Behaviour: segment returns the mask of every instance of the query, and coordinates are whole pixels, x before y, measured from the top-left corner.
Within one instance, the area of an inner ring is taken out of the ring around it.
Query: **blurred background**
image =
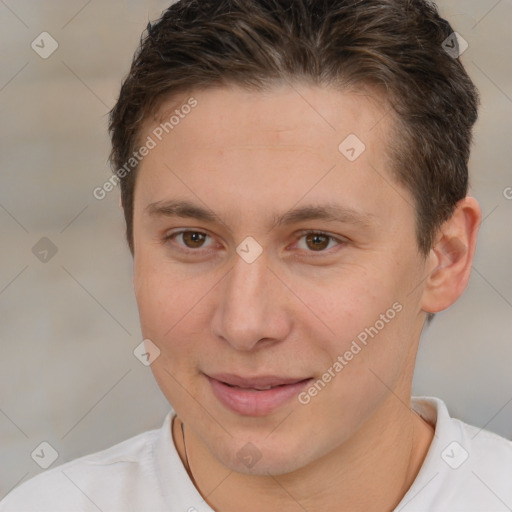
[[[124,239],[124,225],[117,189],[98,201],[91,192],[109,178],[107,120],[144,28],[166,8],[170,1],[74,0],[62,1],[0,0],[0,344],[0,499],[15,486],[43,470],[30,455],[46,440],[58,453],[55,465],[104,448],[146,430],[159,427],[170,407],[153,380],[150,371],[132,353],[142,340],[131,282],[132,260]],[[512,90],[512,0],[439,0],[439,8],[469,45],[461,59],[481,92],[482,104],[471,162],[472,193],[479,201],[484,212],[475,264],[467,292],[451,309],[438,315],[421,340],[413,394],[439,397],[446,401],[452,416],[512,439],[512,174],[511,170]]]

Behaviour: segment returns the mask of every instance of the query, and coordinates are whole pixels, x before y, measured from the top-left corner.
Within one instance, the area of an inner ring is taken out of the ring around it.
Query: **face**
[[[408,400],[417,345],[424,318],[422,302],[425,261],[417,249],[413,196],[394,181],[386,154],[391,121],[380,99],[369,92],[352,93],[299,85],[293,88],[280,86],[266,92],[251,92],[234,87],[194,91],[194,108],[179,110],[191,97],[175,98],[162,106],[160,113],[167,121],[174,111],[187,112],[159,141],[158,121],[146,122],[140,140],[151,137],[157,144],[140,163],[134,199],[134,282],[143,335],[161,351],[151,367],[159,386],[180,417],[217,461],[238,472],[280,474],[301,468],[340,447],[363,429],[379,411],[391,410],[391,400]],[[247,457],[260,458],[254,466],[247,463]]]

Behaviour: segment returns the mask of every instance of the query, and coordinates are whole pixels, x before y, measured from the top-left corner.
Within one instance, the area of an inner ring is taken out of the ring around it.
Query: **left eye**
[[[331,242],[335,242],[335,244],[340,245],[341,241],[327,234],[322,232],[309,231],[303,233],[301,237],[297,240],[300,240],[304,239],[305,241],[306,250],[310,250],[313,252],[323,252],[328,249],[333,247],[329,247]]]

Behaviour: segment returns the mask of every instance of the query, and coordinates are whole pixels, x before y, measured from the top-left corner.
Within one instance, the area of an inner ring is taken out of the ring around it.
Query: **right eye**
[[[209,235],[203,232],[194,230],[182,230],[169,233],[164,236],[164,242],[172,241],[173,246],[178,246],[178,249],[188,253],[197,252],[197,249],[201,249],[205,247],[204,244],[206,238],[210,238]],[[181,240],[181,243],[176,243],[176,240]]]

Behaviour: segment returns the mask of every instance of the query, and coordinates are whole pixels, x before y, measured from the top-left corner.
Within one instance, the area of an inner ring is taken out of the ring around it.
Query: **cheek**
[[[388,284],[378,280],[347,279],[343,286],[332,286],[316,296],[316,306],[321,309],[321,315],[334,333],[315,340],[316,349],[322,348],[329,356],[329,360],[325,367],[314,369],[324,373],[318,376],[326,385],[319,383],[315,389],[306,390],[319,413],[335,425],[345,422],[351,424],[355,428],[357,422],[364,420],[389,392],[387,385],[392,388],[398,382],[405,366],[408,352],[404,339],[408,313],[395,292]],[[340,407],[346,412],[342,419],[340,416]]]
[[[183,397],[183,385],[193,395],[195,395],[194,379],[197,356],[197,344],[202,338],[192,335],[190,328],[194,315],[200,314],[200,306],[193,290],[176,272],[171,272],[170,268],[150,262],[150,258],[145,259],[141,251],[134,263],[134,288],[139,311],[141,329],[143,338],[151,340],[160,350],[160,354],[151,365],[151,370],[161,390],[173,406],[179,408]]]
[[[177,370],[179,366],[191,365],[197,358],[210,324],[207,310],[212,289],[215,281],[204,274],[194,276],[186,275],[174,264],[167,260],[163,261],[149,250],[145,253],[141,250],[134,262],[134,286],[143,337],[149,339],[159,347],[161,354],[158,363],[164,363],[169,370]]]
[[[331,362],[323,371],[328,371],[334,362],[340,363],[330,370],[337,375],[336,381],[366,386],[376,379],[370,372],[370,368],[380,375],[395,379],[398,371],[406,356],[400,340],[407,339],[408,316],[412,313],[405,307],[403,295],[391,279],[384,274],[368,275],[353,269],[345,278],[321,287],[312,287],[309,291],[309,303],[312,309],[323,322],[317,329],[317,334],[321,332],[326,333],[321,337],[313,337],[316,347],[327,353]]]
[[[134,287],[139,313],[143,335],[161,344],[173,334],[173,326],[179,326],[179,322],[186,313],[192,292],[189,286],[182,282],[176,272],[172,272],[172,267],[161,264],[149,254],[141,250],[134,258]]]
[[[317,283],[309,283],[305,288],[298,290],[298,294],[307,299],[307,305],[323,322],[326,327],[325,331],[330,333],[333,340],[348,340],[357,335],[365,327],[375,322],[379,315],[393,303],[393,292],[379,278],[369,278],[362,269],[353,268],[345,269],[342,276],[323,282],[320,287]]]

